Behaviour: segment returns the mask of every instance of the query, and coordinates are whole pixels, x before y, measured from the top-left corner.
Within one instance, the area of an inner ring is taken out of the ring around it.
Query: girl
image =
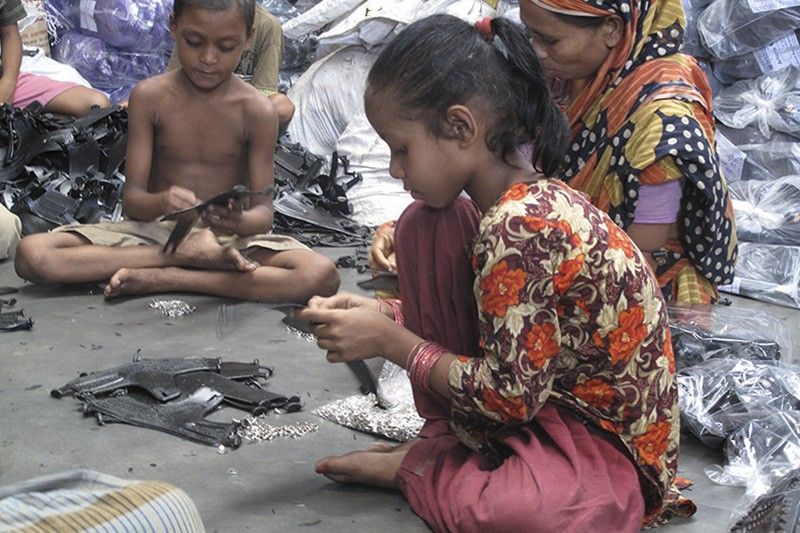
[[[694,510],[674,487],[679,433],[674,366],[664,301],[642,254],[608,216],[558,180],[549,179],[562,159],[568,126],[548,92],[545,76],[522,30],[497,18],[481,31],[451,16],[438,15],[413,23],[383,50],[369,74],[365,98],[368,118],[391,149],[391,172],[417,200],[397,222],[396,245],[401,300],[378,301],[348,294],[312,299],[300,316],[310,321],[329,362],[343,362],[382,356],[407,369],[413,385],[417,410],[427,420],[418,439],[393,448],[385,446],[319,461],[316,471],[336,481],[365,483],[402,490],[414,510],[436,531],[584,531],[588,530],[637,531],[643,526]],[[535,138],[532,164],[521,159],[515,146]],[[475,204],[459,196],[464,190]]]

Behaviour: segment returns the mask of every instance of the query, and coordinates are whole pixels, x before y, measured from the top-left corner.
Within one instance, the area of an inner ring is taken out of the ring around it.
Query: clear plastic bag
[[[413,406],[414,402],[411,384],[405,369],[395,364],[390,361],[386,360],[383,365],[378,379],[377,392],[377,397],[380,408],[391,409],[403,404]]]
[[[725,447],[725,466],[715,465],[704,470],[712,481],[724,485],[747,486],[749,495],[756,497],[767,492],[775,479],[783,476],[800,466],[800,413],[796,410],[774,411],[763,417],[749,421],[731,435]]]
[[[57,24],[67,30],[73,30],[102,40],[110,46],[140,53],[145,52],[171,50],[173,44],[168,25],[173,6],[173,0],[49,0],[47,7],[48,14]]]
[[[738,246],[738,260],[732,285],[719,286],[719,290],[789,307],[800,308],[800,247],[792,246],[740,242]]]
[[[796,31],[758,50],[714,62],[713,71],[716,77],[723,83],[729,85],[739,80],[756,78],[764,74],[770,73],[790,65],[800,65],[800,42],[798,38],[800,30]]]
[[[740,241],[800,246],[800,175],[786,177],[773,181],[757,181],[747,180],[730,184],[729,189],[736,217],[737,233]]]
[[[757,129],[751,127],[746,130],[732,130],[721,125],[719,129],[725,128],[725,135],[717,134],[717,151],[723,164],[726,179],[729,185],[741,180],[754,181],[772,181],[787,176],[800,174],[800,144],[794,138],[784,134],[773,135],[773,140],[761,140],[764,138]],[[735,144],[728,139],[731,131],[736,133],[732,136],[743,141],[739,144]],[[752,138],[757,140],[751,144],[748,140]],[[748,132],[758,133],[755,135],[748,135]]]
[[[669,305],[668,310],[676,367],[679,371],[687,367],[697,365],[712,359],[735,358],[766,362],[782,360],[792,362],[794,357],[790,335],[784,323],[767,311],[754,315],[751,309],[720,305],[703,305],[687,306]]]
[[[704,10],[705,6],[698,6],[691,0],[682,0],[684,10],[686,23],[685,22],[683,41],[681,48],[681,52],[691,55],[697,58],[705,58],[710,56],[702,43],[697,26],[697,20]]]
[[[72,31],[64,33],[53,48],[54,59],[72,66],[96,88],[112,93],[117,98],[130,92],[130,88],[139,80],[150,77],[163,71],[166,67],[168,60],[168,51],[148,52],[137,53],[124,51],[111,47],[99,39]]]
[[[778,363],[755,362],[744,359],[725,358],[709,360],[701,364],[683,369],[677,375],[682,426],[711,448],[719,448],[728,437],[748,422],[787,410],[800,409],[800,379],[794,366]]]
[[[742,128],[755,123],[766,136],[770,128],[800,138],[800,69],[792,65],[776,72],[762,76],[753,80],[742,80],[723,90],[714,97],[715,116],[725,125],[735,128]]]
[[[790,7],[762,12],[754,12],[749,0],[716,0],[698,17],[697,28],[704,46],[715,58],[725,59],[757,50],[800,28],[800,7]]]

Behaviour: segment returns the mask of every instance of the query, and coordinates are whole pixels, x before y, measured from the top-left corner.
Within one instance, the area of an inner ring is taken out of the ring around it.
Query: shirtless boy
[[[239,183],[257,191],[273,184],[273,156],[278,126],[277,114],[269,100],[233,74],[253,28],[254,0],[175,0],[170,25],[182,68],[140,82],[131,94],[129,113],[129,133],[123,207],[127,220],[116,223],[63,226],[50,233],[27,236],[18,245],[15,264],[18,275],[35,283],[80,283],[109,280],[105,290],[106,297],[159,292],[194,292],[247,300],[304,302],[314,295],[331,295],[337,291],[339,280],[334,263],[289,237],[268,234],[273,218],[271,196],[257,196],[207,211],[203,217],[204,228],[196,228],[172,255],[160,252],[171,231],[173,223],[156,221],[162,215],[194,205]]]

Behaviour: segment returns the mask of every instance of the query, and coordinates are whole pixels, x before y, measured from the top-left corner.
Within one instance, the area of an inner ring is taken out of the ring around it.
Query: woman
[[[521,18],[529,31],[534,50],[561,90],[570,123],[571,141],[560,175],[570,186],[589,195],[593,204],[605,211],[631,236],[653,267],[666,300],[681,303],[709,303],[717,299],[716,285],[731,282],[736,255],[735,227],[727,190],[716,156],[710,90],[704,73],[691,57],[678,53],[683,36],[684,14],[679,0],[524,0],[520,2]],[[373,264],[379,268],[390,268],[393,231],[380,231],[373,246]]]

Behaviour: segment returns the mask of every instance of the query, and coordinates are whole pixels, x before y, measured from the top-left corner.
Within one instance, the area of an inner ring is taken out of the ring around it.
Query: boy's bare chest
[[[226,114],[216,110],[189,110],[182,112],[176,110],[168,120],[161,120],[155,131],[156,151],[169,153],[173,157],[219,163],[229,160],[237,160],[242,157],[246,144],[244,123],[234,114]]]

